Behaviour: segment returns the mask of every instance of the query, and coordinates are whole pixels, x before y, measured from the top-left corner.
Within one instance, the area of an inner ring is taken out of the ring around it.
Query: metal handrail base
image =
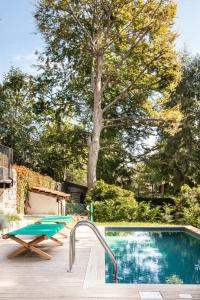
[[[71,272],[73,265],[75,261],[75,241],[76,229],[81,226],[86,226],[92,229],[95,234],[106,252],[109,256],[112,262],[113,266],[113,281],[116,282],[117,282],[117,271],[118,273],[117,263],[114,255],[112,251],[104,238],[95,224],[91,222],[86,220],[83,220],[76,223],[76,224],[72,229],[70,234],[69,247],[69,272]]]

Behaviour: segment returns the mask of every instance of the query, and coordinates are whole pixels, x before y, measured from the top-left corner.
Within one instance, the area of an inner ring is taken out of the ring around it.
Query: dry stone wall
[[[0,188],[0,214],[16,214],[17,193],[17,174],[15,170],[13,170],[13,186],[12,186],[9,188]]]

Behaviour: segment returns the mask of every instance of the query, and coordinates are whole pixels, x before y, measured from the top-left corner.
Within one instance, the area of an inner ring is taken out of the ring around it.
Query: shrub
[[[99,181],[98,180],[96,186],[92,189],[90,191],[87,195],[86,200],[88,202],[103,201],[111,199],[115,199],[119,197],[129,198],[133,198],[134,200],[134,196],[133,192],[123,189],[120,187],[106,183],[102,180]]]
[[[161,207],[159,206],[153,207],[155,206],[151,206],[151,203],[141,202],[138,204],[137,215],[137,221],[142,222],[157,222],[161,221]]]
[[[97,184],[87,195],[86,199],[87,203],[94,202],[94,217],[95,221],[134,221],[136,218],[137,203],[134,197],[133,192],[123,189],[114,185],[107,184],[101,180],[97,182]]]
[[[195,226],[199,228],[200,228],[200,186],[192,188],[191,188],[187,185],[183,185],[181,188],[180,194],[175,198],[176,208],[176,222]]]
[[[173,204],[173,206],[168,204],[166,204],[162,207],[161,218],[161,222],[164,223],[170,224],[175,222],[175,208]]]
[[[168,277],[167,276],[166,283],[169,284],[183,284],[183,280],[179,278],[179,276],[175,274],[172,275]]]
[[[11,215],[6,215],[6,217],[8,221],[9,222],[13,222],[22,220],[21,219],[21,217],[19,215],[13,214]]]

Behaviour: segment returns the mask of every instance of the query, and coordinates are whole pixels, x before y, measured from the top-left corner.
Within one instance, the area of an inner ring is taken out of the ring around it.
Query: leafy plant
[[[171,205],[167,204],[165,204],[162,208],[161,217],[161,221],[164,223],[170,224],[175,222],[175,216],[174,218],[175,211],[175,207]]]
[[[19,215],[13,214],[11,215],[6,215],[6,217],[8,221],[9,222],[13,222],[22,220],[21,219],[21,217]]]
[[[132,221],[136,219],[136,213],[138,205],[134,197],[133,192],[126,190],[114,185],[107,184],[101,180],[97,182],[97,184],[87,195],[86,199],[87,203],[94,202],[94,217],[95,221]]]
[[[183,185],[179,194],[175,199],[176,205],[176,221],[189,225],[192,225],[197,227],[200,228],[200,186],[195,187],[191,188],[187,185]]]
[[[116,199],[119,197],[125,198],[129,198],[129,197],[133,199],[134,197],[134,196],[133,192],[123,189],[115,185],[108,184],[106,183],[102,180],[101,180],[97,182],[96,186],[92,189],[90,191],[87,195],[86,200],[88,203],[96,201],[104,201],[110,199]]]
[[[138,204],[137,215],[137,221],[142,222],[142,221],[153,222],[159,222],[161,218],[161,207],[159,206],[153,207],[152,208],[151,203],[147,203],[142,201]]]
[[[169,276],[166,280],[166,283],[169,284],[182,284],[183,283],[182,279],[180,279],[178,275],[172,274],[174,275]]]

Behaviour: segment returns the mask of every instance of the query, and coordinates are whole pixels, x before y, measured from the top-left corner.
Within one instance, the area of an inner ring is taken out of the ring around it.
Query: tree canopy
[[[19,164],[24,164],[28,166],[34,166],[34,151],[38,140],[39,128],[36,122],[37,117],[36,116],[33,109],[34,97],[34,80],[32,76],[28,74],[22,73],[19,69],[15,68],[11,68],[9,72],[5,75],[2,83],[0,86],[0,142],[10,147],[14,148],[14,160]]]
[[[192,187],[200,183],[200,172],[199,168],[200,160],[200,56],[191,57],[187,54],[184,54],[182,60],[182,69],[183,73],[181,81],[172,95],[170,100],[166,106],[171,107],[175,105],[179,106],[182,115],[182,119],[179,125],[178,131],[174,134],[170,134],[168,131],[160,129],[157,146],[158,150],[146,161],[148,166],[149,171],[155,178],[154,182],[165,183],[171,183],[171,193],[177,193],[183,184],[187,184]]]
[[[16,68],[11,68],[9,72],[4,76],[4,80],[0,86],[0,143],[1,143],[13,148],[14,158],[14,162],[19,165],[23,165],[47,175],[52,176],[55,180],[60,181],[68,180],[75,181],[79,183],[85,183],[86,147],[86,135],[81,125],[77,123],[73,124],[69,116],[61,122],[58,111],[49,106],[47,111],[43,109],[42,104],[46,105],[46,100],[43,98],[42,89],[38,78],[25,73]]]
[[[96,180],[96,170],[100,147],[100,140],[103,130],[122,127],[121,132],[122,137],[126,134],[126,128],[141,131],[148,126],[154,126],[166,116],[163,112],[163,104],[177,84],[180,76],[178,58],[173,46],[177,34],[173,32],[172,27],[176,11],[176,4],[170,0],[142,0],[134,1],[126,0],[120,1],[116,0],[102,1],[83,0],[79,1],[71,0],[40,0],[35,15],[39,29],[43,36],[47,45],[45,55],[43,55],[42,68],[49,71],[45,74],[54,75],[46,77],[46,82],[50,88],[53,102],[59,105],[62,101],[62,107],[72,108],[72,112],[79,112],[76,118],[80,117],[83,123],[85,122],[88,134],[88,188],[94,187]]]

